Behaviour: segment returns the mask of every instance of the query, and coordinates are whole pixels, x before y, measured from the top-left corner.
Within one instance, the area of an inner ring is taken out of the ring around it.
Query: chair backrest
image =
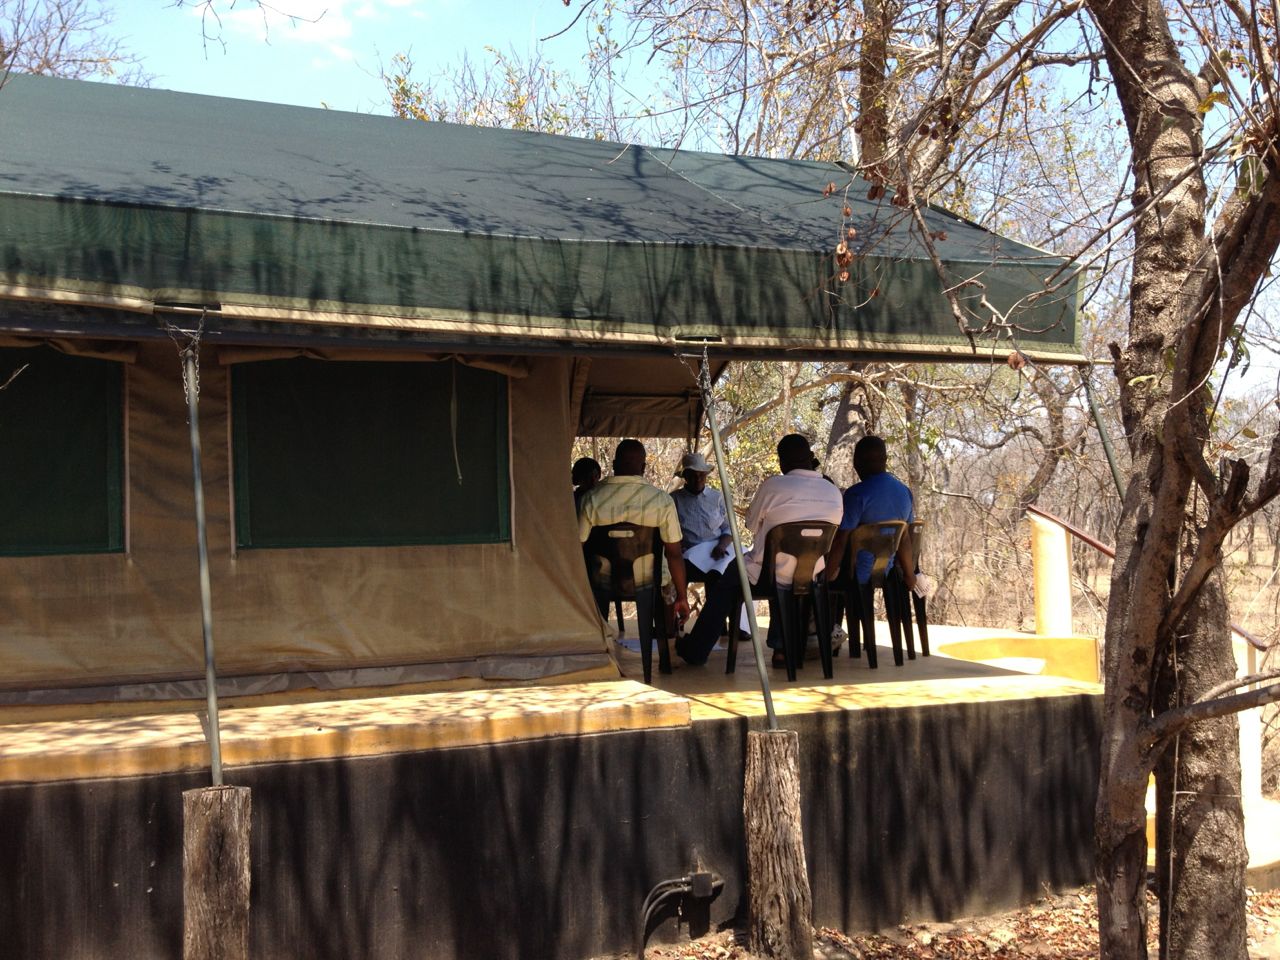
[[[916,568],[916,572],[919,572],[920,566],[920,560],[922,553],[924,542],[924,535],[925,521],[921,520],[915,520],[909,524],[909,533],[911,537],[912,553]]]
[[[757,588],[766,590],[775,587],[774,576],[777,554],[785,554],[796,558],[796,566],[792,583],[793,593],[798,596],[809,594],[814,577],[814,569],[818,560],[828,551],[837,528],[837,524],[824,521],[794,521],[776,525],[766,533],[765,550]]]
[[[901,539],[908,526],[907,522],[895,520],[864,524],[855,528],[850,539],[849,553],[844,565],[849,572],[850,580],[854,577],[854,571],[858,552],[866,551],[872,554],[874,558],[870,579],[871,583],[877,586],[882,585],[890,562],[897,550]]]
[[[662,549],[662,541],[657,528],[624,522],[609,525],[593,526],[583,548],[589,576],[594,591],[607,594],[613,599],[634,600],[638,590],[652,588],[660,576]],[[646,557],[652,558],[651,564],[638,566],[637,561]],[[607,572],[599,560],[607,561]]]

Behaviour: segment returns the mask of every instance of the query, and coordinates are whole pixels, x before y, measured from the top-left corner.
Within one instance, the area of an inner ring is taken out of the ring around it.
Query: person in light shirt
[[[624,439],[617,446],[613,463],[613,475],[596,484],[582,497],[579,507],[579,533],[581,542],[587,542],[593,526],[604,526],[625,522],[657,528],[663,544],[664,562],[663,586],[669,580],[674,589],[674,597],[671,601],[671,613],[676,621],[681,622],[688,617],[689,611],[678,516],[670,495],[644,479],[647,455],[643,444],[634,439]]]
[[[728,554],[733,543],[724,498],[720,491],[707,485],[707,478],[711,468],[700,453],[689,453],[682,458],[680,471],[676,474],[684,480],[684,486],[671,494],[678,514],[682,533],[682,546],[685,550],[707,542],[712,544],[710,555],[713,560],[720,560]],[[722,575],[717,569],[704,570],[685,558],[686,576],[689,581],[703,581],[711,590]]]
[[[843,500],[838,489],[813,468],[814,458],[807,439],[798,434],[789,434],[778,441],[777,452],[781,474],[767,479],[761,484],[748,510],[745,525],[753,539],[753,546],[744,556],[750,581],[756,583],[760,576],[767,535],[775,525],[796,521],[813,521],[839,523],[843,514]],[[703,664],[714,646],[733,600],[734,582],[733,577],[723,577],[709,595],[691,632],[677,642],[677,653],[690,665]],[[795,570],[795,558],[779,554],[774,573],[778,585],[790,586]],[[777,649],[781,647],[781,638],[770,631],[769,644]]]

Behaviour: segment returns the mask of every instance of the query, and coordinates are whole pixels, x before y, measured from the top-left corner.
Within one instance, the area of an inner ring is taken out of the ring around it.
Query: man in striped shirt
[[[682,621],[688,618],[687,586],[681,545],[682,533],[674,502],[669,494],[646,481],[644,475],[647,455],[643,444],[633,439],[624,439],[617,446],[613,464],[613,476],[599,482],[583,496],[579,510],[579,532],[582,543],[589,538],[592,527],[627,522],[642,526],[656,527],[662,540],[667,569],[675,589],[674,613],[677,620]]]

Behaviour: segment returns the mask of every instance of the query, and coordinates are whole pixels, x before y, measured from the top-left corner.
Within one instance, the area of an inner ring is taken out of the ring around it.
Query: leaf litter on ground
[[[1027,907],[1005,913],[946,922],[906,924],[874,933],[849,934],[829,928],[816,929],[814,960],[1033,960],[1090,960],[1098,955],[1096,898],[1092,887],[1076,891],[1048,897]],[[647,960],[758,960],[747,948],[744,931],[725,930],[685,943],[651,945],[645,954]],[[1248,891],[1247,927],[1249,960],[1280,960],[1280,891]],[[1149,940],[1152,955],[1156,955],[1159,909],[1154,897],[1149,897]],[[599,958],[595,960],[619,960],[627,954]]]

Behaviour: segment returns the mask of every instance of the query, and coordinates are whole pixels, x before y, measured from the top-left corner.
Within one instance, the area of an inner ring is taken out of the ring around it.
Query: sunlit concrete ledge
[[[1102,691],[1097,685],[1054,677],[1018,675],[996,677],[890,681],[873,684],[833,684],[821,686],[776,687],[773,691],[775,709],[779,716],[835,711],[855,711],[892,708],[918,708],[944,704],[981,703],[1085,695],[1100,695]],[[733,690],[686,695],[692,702],[692,716],[695,721],[731,716],[756,717],[765,715],[763,698],[758,691]]]
[[[521,740],[690,725],[690,701],[630,680],[610,682],[496,689],[226,709],[221,714],[221,740],[224,764],[228,766],[381,754],[501,743]],[[0,782],[27,782],[133,776],[208,768],[210,760],[204,713],[188,712],[0,725]]]

